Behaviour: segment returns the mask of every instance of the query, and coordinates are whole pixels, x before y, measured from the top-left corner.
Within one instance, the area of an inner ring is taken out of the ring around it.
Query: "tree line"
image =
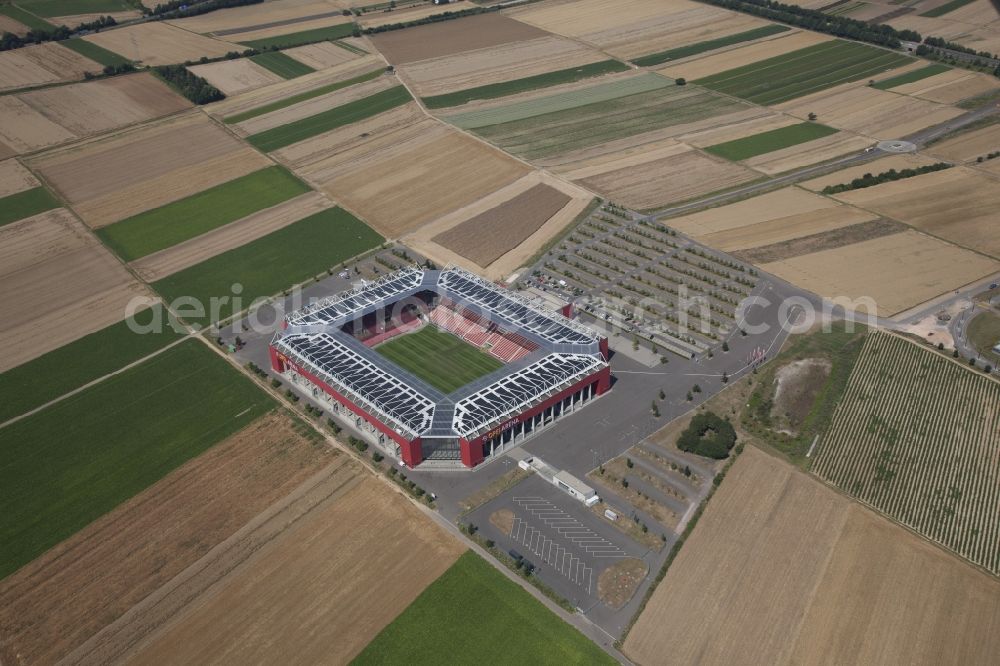
[[[868,173],[859,178],[854,178],[852,182],[823,187],[822,194],[835,194],[852,190],[870,187],[886,182],[899,180],[950,168],[951,164],[944,162],[933,163],[915,168],[908,168],[900,170],[890,169],[875,175]]]
[[[95,20],[81,24],[72,30],[64,25],[56,26],[50,29],[30,29],[23,38],[11,32],[4,32],[0,37],[0,51],[14,50],[26,46],[51,41],[61,41],[69,39],[78,33],[85,32],[98,31],[103,28],[118,25],[112,16],[102,16]]]
[[[211,84],[207,80],[188,71],[184,65],[165,65],[152,68],[156,74],[194,104],[205,104],[224,99],[225,95],[217,88]]]

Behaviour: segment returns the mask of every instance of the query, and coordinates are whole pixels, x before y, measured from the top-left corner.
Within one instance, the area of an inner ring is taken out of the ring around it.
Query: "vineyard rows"
[[[1000,573],[1000,383],[897,336],[873,330],[868,336],[828,432],[821,441],[814,469],[818,475],[899,522],[994,573]]]

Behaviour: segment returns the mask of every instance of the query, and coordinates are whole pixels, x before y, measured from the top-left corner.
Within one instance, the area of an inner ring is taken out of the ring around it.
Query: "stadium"
[[[312,395],[382,450],[411,467],[433,460],[436,466],[475,467],[537,433],[606,392],[611,384],[607,339],[567,317],[570,305],[561,315],[462,269],[427,270],[407,268],[289,314],[269,346],[272,369]]]

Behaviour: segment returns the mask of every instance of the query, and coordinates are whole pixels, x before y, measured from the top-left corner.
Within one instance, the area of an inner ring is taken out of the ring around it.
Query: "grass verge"
[[[502,362],[451,334],[440,330],[433,326],[425,326],[416,332],[397,337],[376,347],[377,352],[394,363],[447,394],[503,366]]]
[[[124,260],[132,261],[210,231],[258,211],[275,205],[309,191],[309,187],[281,166],[272,166],[235,179],[183,199],[129,218],[97,230],[98,236]]]
[[[504,663],[597,664],[615,664],[610,657],[573,627],[552,613],[533,597],[498,572],[477,554],[467,551],[440,577],[420,594],[411,605],[378,635],[352,663],[356,664],[421,663],[461,663],[496,659],[500,654]],[[470,617],[481,627],[488,627],[487,631],[470,631]]]
[[[838,129],[812,122],[803,122],[797,124],[706,147],[706,152],[734,161],[739,161],[824,137],[837,133]]]
[[[21,421],[0,429],[0,448],[4,453],[4,463],[0,470],[0,482],[4,488],[0,505],[0,578],[6,576],[160,479],[180,465],[275,407],[273,400],[198,340],[190,340],[122,373]]]
[[[306,65],[279,51],[260,53],[249,59],[285,79],[291,79],[316,71],[315,69]]]
[[[46,188],[40,186],[1,198],[0,199],[0,227],[8,224],[61,206],[55,198]]]
[[[726,36],[660,52],[630,60],[636,65],[645,67],[658,65],[668,61],[677,60],[728,46],[758,39],[790,30],[790,28],[783,25],[773,24]]]
[[[104,375],[115,371],[162,348],[181,337],[182,333],[175,332],[168,324],[168,315],[162,305],[157,305],[134,316],[136,323],[150,326],[151,332],[142,334],[134,333],[125,320],[102,329],[0,374],[0,423],[25,413]],[[160,321],[164,326],[154,326]]]
[[[384,69],[380,68],[354,78],[320,87],[306,92],[295,95],[243,112],[224,118],[225,124],[234,124],[300,103],[335,91],[344,88],[376,78],[384,73]]]
[[[114,66],[127,64],[132,61],[118,54],[108,50],[98,45],[79,38],[75,38],[60,42],[60,44],[104,66]]]
[[[325,111],[315,115],[250,136],[247,140],[253,145],[264,152],[270,152],[340,127],[351,124],[407,103],[412,99],[405,87],[400,85]]]
[[[306,44],[339,39],[353,35],[355,25],[351,22],[341,24],[267,38],[242,42],[247,47],[258,49],[263,49],[274,47],[282,49]]]
[[[193,298],[196,305],[180,308],[177,315],[194,324],[204,325],[223,320],[251,305],[254,300],[264,299],[309,279],[345,261],[382,243],[384,239],[361,221],[339,207],[317,213],[237,248],[225,252],[153,283],[153,287],[170,301],[183,297]],[[238,283],[242,288],[236,303],[232,300],[233,288]]]

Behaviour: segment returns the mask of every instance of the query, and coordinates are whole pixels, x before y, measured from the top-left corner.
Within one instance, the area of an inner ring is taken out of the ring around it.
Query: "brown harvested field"
[[[743,164],[767,175],[774,175],[833,159],[840,156],[859,152],[873,144],[872,139],[845,132],[839,132],[832,135],[786,148],[756,156],[745,160]]]
[[[97,73],[104,69],[101,65],[81,55],[54,42],[50,42],[17,49],[0,52],[0,91],[9,90],[44,84],[82,79],[87,72]]]
[[[546,36],[547,32],[494,13],[482,14],[400,30],[379,33],[370,37],[376,48],[393,64],[401,64],[448,55]]]
[[[170,586],[139,603],[124,621],[113,625],[68,663],[107,663],[125,658],[133,664],[268,663],[287,661],[289,653],[303,663],[347,663],[459,557],[465,546],[436,525],[402,495],[356,465],[346,466],[298,492],[278,507],[272,507],[171,582]],[[123,646],[137,646],[123,656]]]
[[[958,69],[954,69],[919,81],[892,88],[892,92],[906,94],[941,103],[952,104],[967,98],[976,96],[1000,89],[1000,82],[994,77]]]
[[[303,101],[293,105],[231,125],[242,135],[252,135],[327,111],[332,108],[352,102],[398,85],[398,80],[389,76],[381,76],[374,79]]]
[[[700,241],[710,246],[724,251],[731,252],[793,241],[797,239],[871,221],[879,216],[846,205],[842,205],[784,216],[779,209],[773,212],[776,217],[755,222],[742,226],[699,236]]]
[[[190,60],[197,60],[203,57],[213,58],[223,56],[228,52],[241,50],[239,46],[228,42],[199,35],[163,22],[148,22],[122,28],[86,35],[84,39],[127,58],[149,66],[181,63]]]
[[[510,15],[514,18],[555,33],[577,38],[598,46],[616,57],[631,58],[752,29],[766,23],[756,18],[684,0],[582,0],[575,2],[548,2],[513,10]]]
[[[999,270],[1000,262],[913,230],[833,249],[823,250],[772,263],[761,264],[761,268],[802,288],[828,298],[872,299],[880,316],[891,316],[973,282]]]
[[[799,471],[751,446],[738,459],[626,639],[623,650],[628,657],[640,665],[662,663],[665,653],[678,663],[861,664],[889,661],[909,664],[990,663],[1000,647],[1000,582],[851,501]]]
[[[364,29],[383,25],[417,20],[431,15],[440,14],[446,11],[461,11],[475,6],[465,0],[452,0],[448,6],[444,6],[429,4],[422,6],[407,7],[388,12],[378,10],[362,14],[358,21]]]
[[[5,286],[0,292],[0,339],[9,351],[0,362],[0,373],[85,335],[124,319],[128,302],[135,297],[148,296],[147,292],[103,246],[65,209],[60,208],[0,227],[0,278]]]
[[[899,138],[933,125],[939,124],[964,113],[961,109],[877,89],[865,85],[846,84],[778,105],[774,108],[806,120],[810,113],[817,113],[819,122],[827,125],[856,132],[880,140]]]
[[[708,76],[794,51],[830,40],[832,37],[804,31],[791,31],[778,34],[774,39],[753,43],[720,53],[666,66],[656,71],[664,73],[672,78],[685,78],[693,80]]]
[[[687,200],[707,193],[725,189],[757,179],[758,174],[735,163],[706,154],[681,144],[609,162],[605,171],[577,179],[580,184],[608,198],[639,210],[654,209],[672,203]],[[572,172],[565,177],[573,178]]]
[[[28,27],[16,20],[0,13],[0,33],[7,32],[14,34],[21,37],[25,36],[29,29]]]
[[[551,217],[571,201],[569,196],[547,185],[538,184],[501,205],[484,212],[434,237],[435,242],[471,260],[481,267],[486,267],[501,256],[514,248],[535,232]]]
[[[819,191],[826,187],[846,183],[867,173],[876,174],[892,169],[901,170],[909,168],[915,168],[933,163],[937,160],[913,152],[912,154],[899,154],[889,155],[861,165],[840,170],[806,181],[797,184],[802,187],[814,191]]]
[[[0,96],[0,141],[10,147],[14,154],[28,152],[67,141],[76,138],[71,132],[41,115],[33,108],[14,95]]]
[[[0,198],[19,192],[36,187],[40,184],[36,178],[25,168],[18,162],[14,159],[0,161]]]
[[[680,135],[676,139],[692,146],[702,148],[781,128],[800,123],[798,119],[786,115],[773,113],[762,115],[755,115],[749,118],[726,123]]]
[[[516,42],[468,52],[423,60],[400,67],[400,72],[412,85],[419,96],[429,96],[527,77],[596,62],[607,58],[599,52],[567,39],[554,36],[546,36],[526,41]]]
[[[294,27],[288,31],[298,31],[295,25],[318,15],[340,13],[341,5],[346,3],[329,2],[325,0],[272,0],[265,3],[221,9],[196,16],[167,21],[169,23],[196,33],[221,33],[253,30],[278,22],[289,22]]]
[[[925,153],[951,161],[960,162],[973,161],[978,157],[1000,150],[1000,122],[977,130],[963,132],[951,138],[932,144],[924,149]]]
[[[196,562],[264,510],[329,466],[333,469],[346,464],[346,457],[302,435],[302,426],[283,413],[277,412],[263,417],[206,451],[0,582],[0,657],[13,663],[55,663]]]
[[[285,79],[247,58],[223,61],[201,65],[193,66],[186,68],[192,73],[205,79],[228,96],[284,81]]]
[[[97,20],[102,17],[109,16],[119,23],[128,20],[138,18],[143,15],[137,10],[125,10],[127,11],[104,12],[76,14],[47,18],[48,21],[56,25],[65,25],[68,27],[73,28],[85,23],[89,23]]]
[[[964,167],[954,168],[836,195],[838,199],[868,210],[900,220],[925,232],[952,242],[1000,258],[1000,236],[996,233],[1000,222],[1000,185],[995,178]]]
[[[243,245],[331,206],[324,196],[315,192],[310,192],[203,234],[168,248],[141,258],[130,265],[142,279],[152,282],[226,251]]]
[[[329,6],[327,10],[316,18],[288,23],[263,24],[259,27],[254,29],[243,29],[231,31],[220,31],[213,34],[231,41],[238,42],[265,39],[288,34],[324,28],[349,23],[352,19],[347,16],[343,16],[339,10],[331,12]]]
[[[273,164],[218,126],[200,112],[193,112],[155,123],[126,130],[113,136],[90,140],[51,152],[31,160],[31,166],[39,171],[50,184],[73,204],[74,209],[92,227],[102,226],[168,203]]]
[[[802,214],[815,214],[819,211],[839,207],[836,201],[793,187],[788,187],[735,203],[681,217],[671,219],[667,224],[673,228],[699,239],[716,232],[726,232],[777,219]]]
[[[331,42],[321,42],[319,43],[306,45],[284,50],[284,54],[314,69],[324,69],[345,63],[360,58],[363,54],[356,53]]]
[[[434,219],[468,204],[512,182],[529,172],[530,168],[499,151],[433,120],[418,115],[418,120],[370,137],[361,136],[366,128],[382,122],[380,116],[390,116],[388,123],[412,113],[406,109],[415,105],[409,104],[364,122],[336,130],[314,140],[276,152],[280,158],[296,162],[293,156],[319,154],[319,160],[307,162],[299,161],[298,172],[363,218],[387,238],[396,238]],[[340,143],[344,147],[332,153],[328,147]]]
[[[214,117],[223,118],[247,111],[323,86],[351,79],[379,68],[383,68],[384,64],[380,58],[369,55],[322,70],[246,92],[237,97],[229,98],[204,107]]]
[[[19,98],[48,119],[60,125],[80,138],[97,133],[181,111],[192,106],[190,102],[172,90],[152,74],[144,73],[115,77],[103,80],[69,85],[21,94]]]
[[[851,225],[847,225],[807,235],[801,235],[788,240],[759,246],[749,249],[733,252],[734,256],[744,262],[759,265],[780,261],[816,252],[843,247],[857,243],[906,231],[910,228],[899,222],[880,218]]]

